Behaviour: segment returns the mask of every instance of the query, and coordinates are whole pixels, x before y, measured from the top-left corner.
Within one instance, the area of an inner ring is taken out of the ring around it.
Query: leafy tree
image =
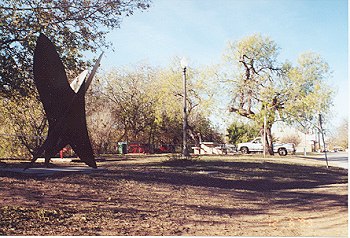
[[[297,62],[297,66],[289,68],[288,75],[286,79],[283,94],[286,99],[283,102],[284,110],[280,110],[279,113],[280,117],[285,121],[298,127],[303,131],[307,131],[311,128],[319,128],[319,116],[321,113],[323,120],[326,118],[332,103],[334,92],[324,81],[329,77],[330,77],[329,66],[320,55],[312,52],[307,52],[300,55]]]
[[[115,148],[110,147],[115,146],[109,142],[116,141],[116,133],[115,126],[116,128],[114,117],[115,117],[112,106],[109,100],[101,94],[99,84],[95,81],[98,81],[98,77],[92,84],[86,96],[86,116],[88,129],[91,142],[93,148],[95,153],[99,154],[104,153],[114,152]]]
[[[55,0],[51,1],[45,0],[2,0],[0,7],[0,63],[2,66],[0,69],[0,95],[8,97],[13,95],[15,92],[25,95],[33,90],[31,78],[32,58],[35,42],[39,32],[46,34],[49,38],[53,40],[68,72],[74,74],[87,64],[83,60],[83,52],[88,51],[95,52],[100,46],[109,46],[105,39],[106,35],[110,29],[119,28],[122,17],[130,15],[137,9],[148,9],[150,0],[103,0],[97,1],[63,0],[65,1]]]
[[[158,136],[158,142],[162,143],[177,144],[182,144],[182,129],[183,117],[182,113],[183,109],[182,96],[182,81],[181,68],[172,65],[176,65],[174,62],[170,67],[159,69],[156,76],[153,88],[156,90],[152,91],[157,94],[157,102],[154,107],[155,111],[155,132]],[[188,93],[188,102],[190,99],[190,93]],[[188,88],[192,88],[189,85]]]
[[[144,141],[150,138],[149,136],[152,130],[155,118],[154,115],[154,107],[156,99],[156,95],[152,86],[153,79],[155,74],[151,68],[146,66],[141,66],[134,69],[115,69],[104,76],[101,80],[102,87],[101,91],[108,100],[112,107],[115,124],[122,133],[118,141],[123,138],[128,141]]]
[[[283,143],[294,143],[296,147],[297,146],[301,143],[301,138],[299,134],[296,133],[292,134],[286,135],[279,139],[280,142]]]
[[[277,86],[279,81],[283,78],[284,71],[282,66],[277,62],[278,50],[276,43],[267,37],[257,34],[245,38],[233,44],[230,44],[225,55],[226,60],[237,72],[233,77],[232,83],[233,89],[233,99],[231,104],[230,111],[254,121],[262,128],[264,125],[264,117],[267,117],[266,124],[267,133],[266,144],[269,154],[273,154],[271,128],[275,118],[275,112],[281,109],[282,106],[279,101],[279,94]]]
[[[94,99],[101,95],[108,101],[108,106],[99,111],[109,111],[108,117],[113,117],[110,122],[113,127],[107,130],[115,135],[118,134],[116,141],[122,140],[131,141],[135,141],[152,144],[181,144],[182,140],[182,126],[183,120],[182,116],[183,102],[182,76],[179,67],[171,67],[163,69],[157,69],[142,65],[127,69],[123,68],[115,69],[102,76],[100,79],[99,85],[94,91]],[[208,140],[221,141],[221,137],[212,126],[209,120],[205,115],[202,102],[207,101],[199,93],[204,86],[199,79],[194,77],[195,71],[191,69],[188,76],[188,125],[189,143],[199,143],[199,139]],[[98,133],[99,129],[95,126],[96,129],[90,133]],[[91,115],[93,115],[95,109],[92,107]],[[94,120],[93,124],[99,120]]]
[[[200,141],[207,141],[212,142],[223,143],[223,134],[219,133],[217,128],[213,127],[212,123],[211,122],[208,118],[209,117],[204,116],[204,113],[197,113],[196,115],[192,116],[192,121],[194,132],[191,133],[197,133],[197,135]],[[194,143],[198,143],[198,142],[195,137],[193,140]]]
[[[236,145],[239,143],[246,142],[251,140],[255,138],[260,133],[260,129],[256,124],[239,122],[240,121],[234,121],[227,129],[227,137],[229,138],[229,142]]]
[[[191,67],[187,71],[187,132],[189,140],[189,143],[199,144],[200,140],[218,141],[218,142],[222,141],[222,136],[218,134],[216,129],[212,127],[211,123],[208,118],[208,109],[212,102],[212,95],[207,84],[205,79],[197,69]],[[179,67],[179,59],[175,58],[173,64],[169,67],[160,71],[158,77],[157,77],[158,101],[156,109],[156,116],[157,122],[161,125],[163,124],[163,120],[176,122],[178,130],[173,133],[177,135],[177,143],[181,143],[182,138],[183,108],[183,92],[182,71]],[[165,128],[163,126],[159,128]]]
[[[348,140],[348,119],[344,119],[340,126],[339,125],[338,130],[339,131],[338,138],[339,142],[338,140],[339,145],[343,147],[344,148],[348,148],[349,143]]]
[[[4,120],[2,125],[0,125],[0,131],[4,131],[1,136],[0,134],[1,144],[5,146],[7,151],[6,155],[10,158],[10,155],[23,156],[33,155],[36,149],[42,144],[44,139],[43,136],[47,131],[47,120],[43,109],[37,98],[38,98],[36,94],[15,99],[0,98],[0,113]]]
[[[174,117],[169,113],[164,112],[161,116],[157,116],[155,123],[156,127],[154,132],[155,136],[156,137],[154,141],[155,143],[166,144],[170,144],[177,145],[182,143],[182,121],[180,118]]]
[[[336,129],[333,133],[331,133],[330,139],[329,146],[336,147],[341,147],[344,149],[348,148],[348,119],[344,119]]]
[[[230,111],[254,121],[263,129],[265,117],[266,123],[266,147],[269,153],[273,155],[271,127],[278,117],[292,124],[298,123],[304,125],[316,120],[316,116],[320,113],[325,114],[331,105],[332,94],[332,90],[325,85],[324,81],[329,75],[329,70],[328,66],[320,56],[314,53],[307,53],[302,55],[298,61],[298,65],[294,67],[288,62],[282,63],[278,61],[279,48],[275,42],[269,38],[256,34],[229,45],[225,53],[225,58],[229,68],[225,75],[232,86],[232,98]],[[229,72],[234,72],[234,74],[229,74]]]
[[[106,42],[105,37],[109,30],[120,27],[122,18],[133,14],[135,10],[139,9],[143,10],[149,7],[150,0],[137,0],[133,1],[123,0],[80,1],[76,0],[53,1],[41,0],[2,0],[0,7],[0,99],[5,106],[1,108],[2,115],[9,123],[0,126],[0,131],[6,131],[6,134],[16,135],[10,144],[4,135],[0,139],[6,142],[7,151],[18,148],[22,151],[23,146],[32,154],[40,141],[36,139],[46,131],[46,119],[39,101],[37,92],[33,84],[32,75],[33,54],[38,33],[44,33],[53,41],[66,69],[69,79],[73,77],[89,64],[83,59],[83,54],[89,51],[94,52],[101,47],[110,47],[110,43]],[[24,154],[15,152],[14,154]]]

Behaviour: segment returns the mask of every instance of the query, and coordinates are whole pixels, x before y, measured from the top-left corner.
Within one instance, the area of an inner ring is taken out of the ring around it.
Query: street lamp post
[[[187,157],[189,156],[189,152],[187,146],[187,136],[186,132],[187,128],[187,99],[186,80],[186,71],[188,64],[187,60],[186,58],[182,58],[180,62],[181,66],[183,70],[183,111],[183,149],[182,151],[183,157]]]

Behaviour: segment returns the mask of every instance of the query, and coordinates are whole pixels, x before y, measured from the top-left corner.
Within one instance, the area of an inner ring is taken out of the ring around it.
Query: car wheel
[[[240,150],[242,154],[249,154],[249,149],[246,147],[242,147]]]
[[[285,148],[282,148],[278,149],[278,154],[281,156],[286,156],[287,154],[287,150]]]

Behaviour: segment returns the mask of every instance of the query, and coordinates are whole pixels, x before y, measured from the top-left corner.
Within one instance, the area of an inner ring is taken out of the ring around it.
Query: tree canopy
[[[258,33],[229,44],[224,54],[225,61],[218,71],[208,73],[202,69],[189,68],[188,73],[188,124],[187,132],[192,143],[197,144],[201,141],[221,141],[222,137],[213,126],[209,118],[214,88],[228,90],[231,96],[229,111],[252,121],[255,126],[251,127],[234,122],[228,129],[231,143],[254,136],[247,131],[255,133],[257,128],[261,129],[266,121],[266,147],[273,155],[271,127],[277,119],[305,128],[317,125],[320,113],[324,119],[332,103],[333,91],[324,81],[331,76],[329,66],[321,56],[312,52],[301,54],[295,65],[287,61],[283,62],[279,60],[280,49],[276,42]],[[32,59],[36,38],[39,32],[43,32],[53,40],[62,59],[69,77],[76,76],[78,72],[89,64],[82,58],[86,51],[94,52],[100,47],[110,47],[105,37],[109,30],[120,26],[122,18],[131,14],[138,9],[148,9],[150,0],[137,0],[133,1],[121,0],[84,1],[70,0],[61,1],[17,0],[5,0],[0,7],[0,64],[0,88],[1,118],[10,123],[0,126],[0,132],[4,131],[16,137],[16,146],[20,145],[32,153],[41,142],[42,136],[46,131],[46,119],[32,81]],[[106,151],[110,141],[126,140],[147,143],[159,143],[180,144],[182,135],[182,100],[183,96],[181,68],[174,64],[163,68],[154,68],[144,65],[129,69],[119,67],[105,74],[99,74],[99,83],[94,83],[87,96],[87,121],[94,148],[98,151]],[[213,78],[226,82],[224,87],[216,87],[218,83]],[[2,138],[5,144],[11,143]],[[27,137],[20,136],[25,133]]]
[[[131,15],[137,10],[144,10],[150,7],[150,0],[137,0],[133,1],[123,0],[95,0],[89,1],[67,0],[62,1],[58,0],[49,1],[45,0],[2,0],[0,7],[0,100],[1,105],[0,112],[2,122],[8,122],[2,124],[0,130],[2,134],[0,138],[2,155],[9,156],[5,153],[13,155],[24,155],[28,152],[32,153],[36,146],[41,143],[42,138],[45,134],[47,121],[36,90],[34,86],[32,68],[35,43],[39,33],[43,33],[53,41],[66,69],[68,78],[72,79],[84,68],[91,64],[82,56],[87,52],[95,52],[100,48],[107,48],[112,45],[106,41],[106,34],[111,30],[120,27],[123,18]]]
[[[265,117],[266,123],[266,147],[271,155],[273,153],[271,128],[273,124],[277,119],[286,121],[291,124],[308,125],[317,125],[317,119],[319,114],[327,114],[332,102],[332,89],[326,85],[324,80],[330,76],[328,64],[318,54],[309,52],[301,55],[298,60],[298,65],[294,66],[289,62],[280,62],[278,59],[280,49],[273,40],[260,34],[254,34],[234,43],[230,43],[224,54],[227,67],[222,75],[232,87],[232,99],[229,110],[241,116],[252,120],[263,128]]]
[[[98,48],[111,46],[105,38],[109,30],[120,27],[122,18],[133,14],[136,9],[146,10],[150,5],[150,0],[136,0],[132,1],[126,0],[95,0],[91,1],[69,0],[59,1],[61,0],[2,0],[0,7],[0,63],[2,67],[0,69],[0,96],[4,96],[9,97],[17,94],[24,95],[33,90],[32,79],[32,58],[36,40],[39,32],[43,33],[49,37],[54,42],[61,57],[68,73],[74,75],[82,68],[86,66],[86,62],[83,59],[83,53],[87,51],[95,52]]]
[[[182,127],[183,119],[182,115],[183,105],[183,93],[181,69],[177,66],[172,66],[164,68],[154,68],[147,65],[140,65],[133,67],[123,67],[115,68],[106,73],[101,75],[93,85],[91,93],[88,97],[87,113],[88,125],[95,148],[102,148],[104,143],[121,141],[136,142],[157,145],[163,144],[180,145],[182,141]],[[189,136],[189,143],[194,144],[198,144],[200,140],[215,141],[222,142],[222,137],[212,125],[205,112],[205,108],[206,100],[210,100],[201,96],[204,87],[196,70],[191,68],[188,75],[188,125],[187,132]]]
[[[240,122],[236,120],[227,128],[227,136],[229,140],[229,142],[236,145],[239,143],[246,142],[251,140],[258,136],[260,132],[260,128],[255,124],[250,123],[246,123]]]

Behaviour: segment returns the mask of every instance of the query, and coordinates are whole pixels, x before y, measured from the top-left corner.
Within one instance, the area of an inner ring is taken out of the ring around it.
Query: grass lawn
[[[326,168],[322,161],[288,156],[262,159],[260,155],[250,156],[204,156],[189,160],[174,160],[166,156],[136,156],[129,155],[125,157],[107,157],[98,162],[99,169],[93,170],[88,173],[72,172],[57,173],[49,176],[38,176],[34,174],[23,174],[0,170],[0,235],[162,235],[241,236],[348,236],[348,170],[334,167]],[[0,168],[25,167],[20,161],[3,160]],[[57,163],[53,167],[72,166],[86,166],[82,164],[70,162],[65,164]]]

